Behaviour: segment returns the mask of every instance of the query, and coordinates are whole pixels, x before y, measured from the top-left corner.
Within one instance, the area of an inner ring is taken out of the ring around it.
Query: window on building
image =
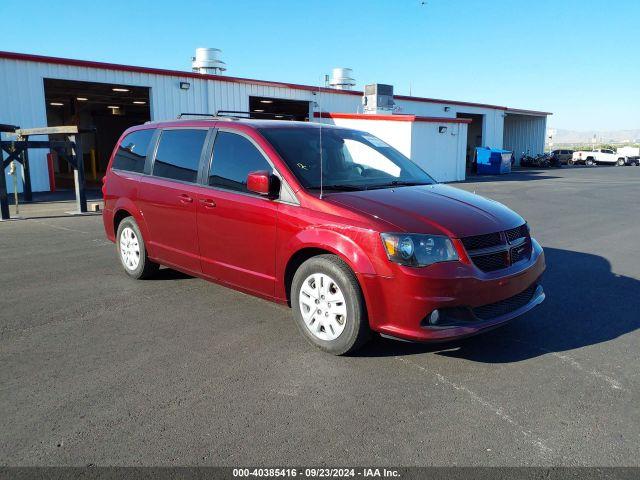
[[[202,129],[177,129],[173,130],[164,130],[161,136],[153,168],[153,175],[160,177],[189,182],[196,182],[199,163],[206,136],[209,131]]]
[[[145,164],[147,150],[152,137],[155,132],[155,129],[147,129],[133,132],[127,135],[122,141],[119,146],[113,161],[112,168],[122,170],[139,173],[143,173]]]
[[[272,168],[260,151],[246,138],[240,135],[226,132],[219,132],[216,137],[213,156],[209,178],[209,185],[243,192],[247,192],[247,177],[250,172],[259,171],[265,171],[272,172]]]

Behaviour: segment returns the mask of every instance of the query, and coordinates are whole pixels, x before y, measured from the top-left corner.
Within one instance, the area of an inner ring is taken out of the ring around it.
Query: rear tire
[[[567,159],[567,165],[572,166],[574,165],[574,161],[573,159],[569,159],[568,161]]]
[[[127,275],[135,279],[144,279],[149,278],[159,271],[159,265],[151,261],[147,256],[144,240],[137,224],[133,217],[126,217],[120,223],[117,230],[116,241],[117,252],[121,263]]]
[[[616,165],[619,166],[624,166],[625,164],[625,159],[623,158],[619,158]]]
[[[591,158],[587,158],[585,161],[585,165],[588,166],[593,166],[594,164],[594,160]]]
[[[301,265],[294,275],[291,288],[291,304],[295,321],[300,331],[310,343],[324,351],[336,355],[342,355],[354,352],[369,340],[371,333],[368,322],[363,294],[355,275],[348,265],[337,256],[328,253],[310,258]]]

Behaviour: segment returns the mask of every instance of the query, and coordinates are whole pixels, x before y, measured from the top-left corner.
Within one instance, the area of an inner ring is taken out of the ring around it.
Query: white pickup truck
[[[604,164],[609,164],[621,166],[625,165],[626,157],[623,155],[619,155],[611,149],[596,149],[591,151],[577,151],[573,153],[572,163],[577,164],[585,163],[585,165]]]

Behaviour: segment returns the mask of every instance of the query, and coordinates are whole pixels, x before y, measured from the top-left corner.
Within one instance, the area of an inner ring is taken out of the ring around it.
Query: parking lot
[[[333,357],[312,348],[298,332],[286,308],[165,269],[155,280],[132,281],[121,270],[113,245],[105,240],[100,216],[69,217],[61,213],[0,223],[0,412],[0,465],[399,465],[640,465],[640,254],[640,167],[576,168],[515,173],[501,178],[487,177],[457,185],[507,204],[525,217],[545,249],[548,267],[544,283],[548,298],[541,307],[503,328],[453,344],[431,346],[376,339],[355,357]]]

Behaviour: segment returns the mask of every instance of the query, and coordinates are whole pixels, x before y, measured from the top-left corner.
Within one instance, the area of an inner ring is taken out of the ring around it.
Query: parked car
[[[631,157],[626,157],[625,165],[632,166],[639,166],[640,164],[640,156],[629,156]]]
[[[557,164],[563,165],[572,164],[573,156],[574,151],[566,149],[556,149],[551,152],[551,156]]]
[[[590,151],[580,151],[574,152],[572,157],[573,163],[578,164],[592,165],[599,164],[605,164],[621,166],[625,165],[626,157],[619,155],[611,149],[597,149]]]
[[[373,332],[412,341],[442,341],[476,334],[504,323],[534,308],[546,297],[539,280],[545,268],[544,253],[521,216],[497,202],[434,181],[428,174],[392,147],[368,133],[314,123],[259,120],[188,120],[145,124],[128,129],[120,139],[111,158],[103,185],[104,205],[103,219],[107,237],[114,242],[125,273],[135,279],[149,278],[163,265],[292,307],[295,322],[308,341],[329,353],[344,354],[361,347]]]

